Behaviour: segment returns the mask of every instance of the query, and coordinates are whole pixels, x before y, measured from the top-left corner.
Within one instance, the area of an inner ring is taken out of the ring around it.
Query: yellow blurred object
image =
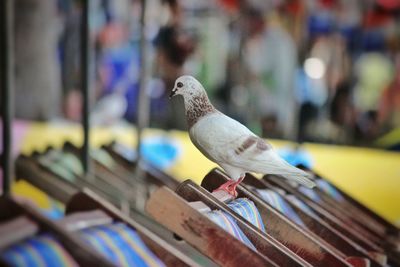
[[[400,216],[400,196],[399,192],[400,186],[400,153],[391,152],[372,149],[345,147],[323,145],[307,144],[305,147],[312,155],[315,160],[315,170],[328,179],[334,184],[373,210],[394,223],[399,222]]]
[[[38,189],[24,180],[18,180],[13,184],[12,189],[12,194],[17,197],[26,200],[30,201],[37,207],[44,210],[48,210],[52,208],[52,204],[50,198],[42,191]]]
[[[328,179],[337,186],[392,222],[400,223],[400,196],[399,192],[400,186],[400,153],[389,152],[381,150],[317,144],[304,144],[302,148],[309,152],[313,158],[315,170]],[[187,133],[178,131],[146,130],[145,136],[163,135],[176,140],[181,144],[181,153],[175,164],[167,171],[181,181],[190,178],[199,184],[206,173],[217,166],[203,156],[192,144]],[[59,148],[67,140],[80,145],[81,128],[77,125],[73,126],[55,126],[39,123],[34,123],[28,132],[22,146],[22,151],[29,154],[34,150],[44,150],[49,144]],[[111,128],[94,128],[91,134],[92,138],[92,145],[97,146],[115,140],[132,147],[135,142],[134,128],[125,126]],[[293,143],[282,141],[272,140],[271,142],[275,148],[293,145]],[[43,206],[49,205],[39,193],[33,193],[34,199],[38,199],[38,203]],[[23,183],[17,191],[27,195],[30,189]]]
[[[375,142],[376,145],[382,147],[392,147],[390,146],[400,145],[400,127],[394,129],[380,138]]]

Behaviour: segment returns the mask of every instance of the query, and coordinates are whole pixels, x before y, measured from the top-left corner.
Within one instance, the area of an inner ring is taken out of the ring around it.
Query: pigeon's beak
[[[175,88],[174,87],[169,96],[170,100],[173,96],[175,96],[177,89]]]

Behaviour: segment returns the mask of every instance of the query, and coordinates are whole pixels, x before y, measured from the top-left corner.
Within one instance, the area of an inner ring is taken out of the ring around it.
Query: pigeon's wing
[[[270,144],[252,133],[247,127],[220,112],[203,118],[194,125],[189,132],[191,140],[199,150],[211,160],[221,165],[230,166],[234,168],[243,170],[243,172],[253,172],[265,174],[272,174],[281,175],[286,178],[294,180],[308,187],[312,187],[316,185],[306,177],[310,176],[303,171],[292,166],[277,155]]]
[[[211,160],[218,163],[223,162],[230,162],[231,152],[227,149],[240,140],[243,136],[255,135],[243,125],[224,114],[218,112],[204,117],[195,124],[189,131],[189,135],[194,145],[206,156]]]
[[[242,138],[236,142],[232,143],[233,147],[231,152],[230,164],[238,168],[243,168],[250,172],[265,174],[271,174],[280,175],[288,179],[293,180],[301,184],[310,188],[314,187],[315,183],[309,179],[310,175],[303,171],[289,164],[277,154],[269,143],[258,137],[250,135]]]

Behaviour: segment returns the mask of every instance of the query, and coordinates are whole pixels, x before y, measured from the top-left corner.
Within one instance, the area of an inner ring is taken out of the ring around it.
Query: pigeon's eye
[[[182,82],[178,82],[177,85],[178,88],[182,88],[183,87],[183,83]]]

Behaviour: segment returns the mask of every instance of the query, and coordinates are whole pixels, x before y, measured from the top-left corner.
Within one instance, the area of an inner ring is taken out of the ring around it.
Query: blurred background
[[[176,78],[183,74],[191,74],[202,82],[211,100],[218,109],[240,121],[262,136],[290,140],[368,146],[382,146],[380,140],[400,126],[400,0],[214,0],[197,1],[191,0],[146,0],[145,34],[146,58],[142,62],[140,50],[140,26],[141,2],[136,0],[93,0],[90,7],[91,67],[92,122],[96,125],[111,125],[122,120],[136,124],[138,113],[141,64],[148,63],[148,80],[146,84],[146,93],[150,100],[150,126],[155,128],[186,130],[183,106],[179,99],[167,100]],[[20,119],[50,121],[59,120],[79,121],[82,107],[80,81],[80,1],[60,0],[15,0],[15,47],[16,57],[15,116]],[[398,142],[384,143],[387,147],[396,149]]]
[[[241,122],[259,135],[269,139],[282,156],[293,165],[303,164],[320,172],[336,185],[393,222],[400,226],[399,192],[400,182],[400,16],[400,0],[124,0],[90,0],[89,13],[90,38],[89,61],[89,105],[92,147],[98,147],[114,139],[130,147],[129,156],[135,153],[136,144],[140,141],[144,158],[180,181],[190,178],[199,183],[206,173],[215,166],[196,150],[188,138],[182,98],[167,99],[176,78],[186,73],[197,78],[204,86],[212,103],[221,111]],[[20,154],[29,155],[62,146],[67,140],[81,147],[83,138],[81,125],[84,97],[81,55],[82,0],[13,0],[13,7],[14,92],[13,154],[15,158]],[[31,189],[17,180],[12,190],[21,196],[26,196]],[[146,130],[143,139],[137,139],[137,128]]]

